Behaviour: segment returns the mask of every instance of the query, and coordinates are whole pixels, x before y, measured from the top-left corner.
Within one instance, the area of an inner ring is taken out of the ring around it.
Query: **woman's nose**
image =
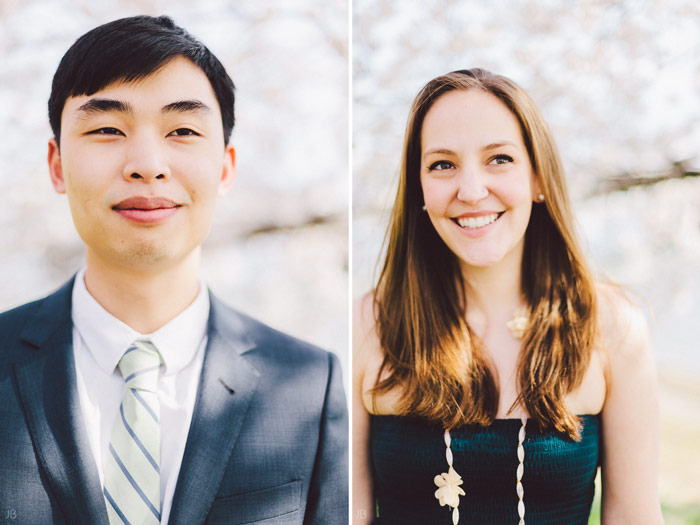
[[[459,185],[457,195],[458,199],[466,203],[475,203],[486,197],[489,193],[484,177],[475,168],[471,168],[467,169],[463,169],[458,177]]]

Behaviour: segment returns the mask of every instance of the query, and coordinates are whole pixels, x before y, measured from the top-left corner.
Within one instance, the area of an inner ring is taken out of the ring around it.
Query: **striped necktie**
[[[118,365],[127,387],[113,426],[109,447],[104,463],[104,493],[110,524],[160,524],[160,447],[159,404],[157,389],[161,356],[151,341],[135,341],[123,355]]]

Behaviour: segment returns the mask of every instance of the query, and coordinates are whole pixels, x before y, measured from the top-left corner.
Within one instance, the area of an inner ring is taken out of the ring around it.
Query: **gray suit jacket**
[[[347,415],[338,359],[328,353],[276,331],[227,307],[212,296],[207,348],[194,411],[170,515],[170,524],[228,523],[233,524],[347,524]],[[62,523],[73,524],[100,524],[108,521],[96,466],[91,453],[79,405],[72,348],[71,281],[54,294],[0,315],[0,516],[9,523],[26,524]]]

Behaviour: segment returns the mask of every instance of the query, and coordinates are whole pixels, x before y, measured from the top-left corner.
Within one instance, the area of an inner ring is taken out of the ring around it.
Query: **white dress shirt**
[[[158,394],[160,403],[161,447],[160,482],[161,486],[161,522],[167,524],[189,430],[201,373],[207,337],[207,326],[210,306],[207,288],[201,282],[199,294],[190,306],[167,324],[151,334],[140,334],[106,311],[89,293],[84,282],[85,268],[76,277],[72,295],[73,346],[80,406],[101,483],[104,484],[103,459],[107,454],[113,424],[126,388],[125,383],[117,366],[123,354],[135,339],[150,339],[163,358],[158,385]]]

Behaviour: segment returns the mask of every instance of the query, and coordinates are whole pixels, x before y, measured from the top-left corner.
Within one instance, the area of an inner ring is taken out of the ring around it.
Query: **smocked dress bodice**
[[[406,416],[372,415],[371,420],[371,451],[374,474],[374,488],[378,503],[379,519],[375,523],[383,525],[448,525],[452,523],[451,507],[441,507],[434,495],[437,488],[434,482],[435,476],[448,471],[441,425]],[[582,416],[583,428],[581,441],[577,442],[554,431],[537,431],[529,420],[526,429],[523,484],[526,524],[587,524],[594,494],[594,481],[599,463],[600,433],[600,415]],[[454,469],[462,478],[465,495],[459,498],[460,524],[518,524],[516,481],[518,433],[521,426],[520,419],[497,419],[489,426],[469,425],[451,430]]]

